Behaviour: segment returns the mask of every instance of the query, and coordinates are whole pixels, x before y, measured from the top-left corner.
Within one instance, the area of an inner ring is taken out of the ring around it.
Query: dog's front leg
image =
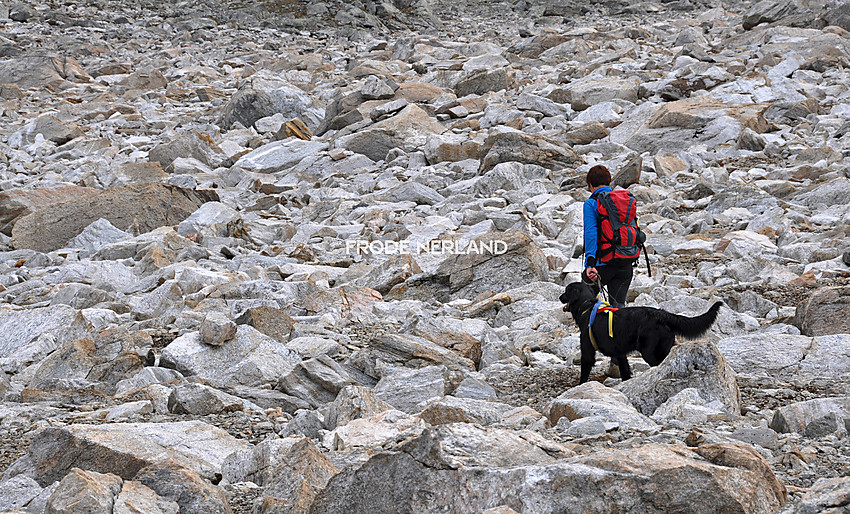
[[[583,334],[580,339],[581,357],[581,367],[580,384],[587,382],[592,368],[595,362],[595,351],[589,338]]]
[[[620,372],[620,376],[623,382],[631,378],[631,373],[630,366],[628,360],[627,355],[620,355],[614,359],[616,364],[617,364]]]

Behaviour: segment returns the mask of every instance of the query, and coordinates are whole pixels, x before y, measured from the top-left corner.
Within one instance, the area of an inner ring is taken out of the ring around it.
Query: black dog
[[[591,312],[597,301],[589,286],[581,282],[568,284],[558,299],[564,304],[564,311],[569,311],[580,329],[581,367],[580,383],[586,383],[595,360],[595,351],[599,350],[605,355],[611,357],[614,363],[619,366],[621,376],[624,381],[632,377],[626,355],[637,349],[649,366],[656,366],[664,360],[675,343],[675,334],[690,339],[697,338],[708,330],[715,320],[722,302],[716,302],[706,313],[696,317],[687,317],[650,307],[625,307],[613,312],[612,326],[609,326],[609,312],[598,312],[593,323],[592,338],[589,329]],[[608,334],[612,327],[613,337]]]

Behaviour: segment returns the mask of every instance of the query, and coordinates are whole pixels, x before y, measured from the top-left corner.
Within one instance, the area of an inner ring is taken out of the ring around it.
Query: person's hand
[[[598,278],[598,273],[595,267],[589,267],[583,271],[581,276],[582,280],[585,284],[592,285]]]

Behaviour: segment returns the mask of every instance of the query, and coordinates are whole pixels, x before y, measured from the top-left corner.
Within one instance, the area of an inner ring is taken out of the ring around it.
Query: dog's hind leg
[[[613,357],[612,359],[618,367],[620,372],[620,376],[623,381],[629,380],[632,376],[629,363],[628,362],[627,355],[623,354],[618,356]]]

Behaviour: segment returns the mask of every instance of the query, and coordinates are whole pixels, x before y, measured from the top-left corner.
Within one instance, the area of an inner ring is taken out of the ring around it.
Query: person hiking
[[[611,185],[611,174],[604,165],[595,165],[587,173],[586,182],[592,196],[585,201],[583,207],[583,224],[585,260],[582,280],[592,287],[594,294],[598,294],[601,286],[607,286],[609,302],[614,307],[625,307],[628,292],[633,276],[633,267],[640,254],[642,243],[639,239],[641,233],[637,226],[636,209],[636,202],[633,196],[626,190],[613,191]]]

